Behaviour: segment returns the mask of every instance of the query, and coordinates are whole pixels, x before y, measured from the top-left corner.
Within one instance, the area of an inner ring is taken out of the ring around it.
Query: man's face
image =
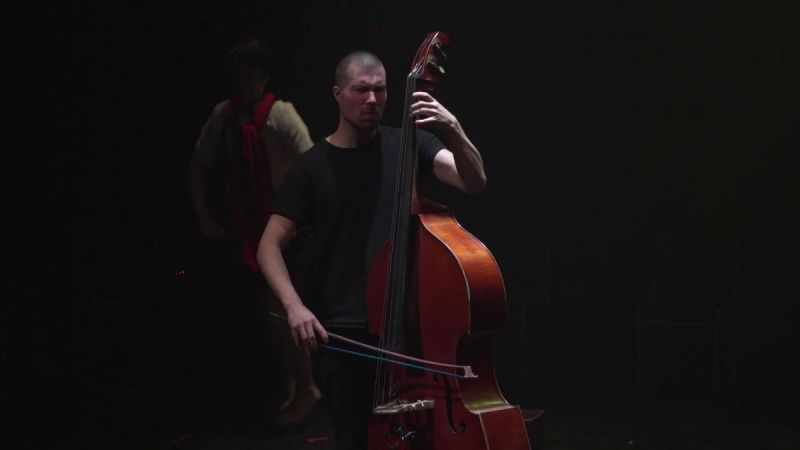
[[[344,82],[344,86],[334,86],[334,95],[339,105],[342,118],[356,129],[363,131],[374,130],[378,125],[382,117],[387,98],[385,69],[381,66],[370,68],[360,66],[352,63],[348,69],[348,79]]]
[[[247,100],[252,100],[256,97],[260,96],[263,91],[264,87],[269,80],[269,77],[262,74],[260,70],[256,69],[237,68],[234,72],[233,80],[238,94]]]

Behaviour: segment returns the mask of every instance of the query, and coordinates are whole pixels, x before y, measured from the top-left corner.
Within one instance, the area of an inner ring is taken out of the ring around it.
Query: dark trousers
[[[328,349],[323,349],[315,355],[315,367],[325,403],[335,431],[336,450],[367,450],[367,430],[372,408],[376,364],[375,360]],[[367,333],[366,329],[341,329],[331,328],[327,331],[372,345],[377,345],[377,337]],[[356,347],[331,339],[330,345],[364,353],[370,353]]]

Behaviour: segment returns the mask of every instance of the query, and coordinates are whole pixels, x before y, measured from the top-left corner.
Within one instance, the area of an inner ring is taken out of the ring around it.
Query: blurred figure
[[[261,41],[255,39],[230,49],[229,56],[237,95],[216,105],[201,132],[191,160],[188,181],[192,205],[201,236],[207,242],[221,249],[224,281],[239,298],[226,298],[222,301],[241,302],[261,302],[268,311],[285,317],[286,313],[262,278],[256,258],[257,245],[267,222],[270,200],[279,187],[285,172],[292,161],[313,145],[307,128],[291,102],[278,100],[269,87],[274,58],[271,49]],[[267,328],[280,353],[286,384],[277,423],[288,425],[302,420],[321,395],[313,380],[308,352],[291,345],[292,335],[286,324],[267,314]],[[286,258],[300,263],[303,244],[287,250]],[[298,276],[303,267],[294,267],[293,274]]]

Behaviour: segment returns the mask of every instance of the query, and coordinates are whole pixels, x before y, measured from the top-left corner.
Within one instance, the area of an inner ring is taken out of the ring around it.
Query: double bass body
[[[492,333],[503,326],[506,314],[504,285],[499,269],[492,255],[483,244],[459,225],[444,207],[425,203],[411,221],[408,293],[404,319],[405,329],[404,352],[424,359],[451,364],[470,365],[479,378],[463,379],[402,367],[391,367],[392,398],[405,407],[389,413],[373,414],[369,428],[369,449],[464,449],[519,450],[531,448],[519,408],[507,402],[498,388],[491,361],[490,344]],[[390,246],[386,245],[377,254],[368,278],[367,299],[370,331],[380,336],[390,256]]]

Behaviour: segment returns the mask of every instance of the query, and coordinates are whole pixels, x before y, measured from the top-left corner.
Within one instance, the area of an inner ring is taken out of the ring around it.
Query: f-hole
[[[449,383],[447,377],[441,377],[437,374],[433,374],[433,381],[437,382],[440,377],[444,385],[445,391],[446,411],[448,423],[452,434],[463,434],[466,430],[466,425],[463,421],[459,423],[459,429],[457,429],[453,422],[452,394],[452,390]]]

